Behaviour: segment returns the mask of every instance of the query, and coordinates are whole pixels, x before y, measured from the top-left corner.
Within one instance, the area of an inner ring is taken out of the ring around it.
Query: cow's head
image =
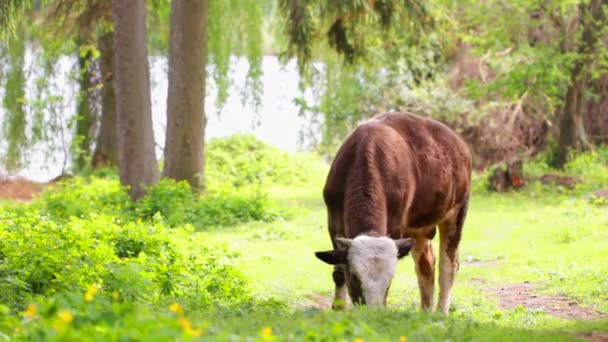
[[[314,253],[320,260],[333,265],[345,265],[346,281],[349,293],[354,304],[365,304],[376,307],[386,305],[386,299],[391,282],[395,272],[398,259],[406,256],[414,243],[410,238],[395,240],[387,237],[373,237],[361,235],[353,239],[339,238],[335,239],[337,249],[329,251],[318,252]]]

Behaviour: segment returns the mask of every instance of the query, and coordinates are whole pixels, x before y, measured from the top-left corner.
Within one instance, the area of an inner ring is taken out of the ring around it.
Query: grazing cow
[[[414,260],[421,298],[421,308],[433,310],[435,262],[431,241],[439,226],[439,296],[438,311],[448,314],[451,290],[458,267],[458,247],[466,214],[470,188],[471,155],[464,141],[445,125],[437,121],[407,113],[388,113],[379,115],[360,125],[346,138],[335,157],[328,175],[323,193],[328,213],[328,227],[334,250],[315,253],[319,259],[334,266],[335,295],[333,308],[342,309],[346,302],[346,288],[354,304],[365,304],[376,307],[386,305],[386,299],[398,259],[411,252]]]

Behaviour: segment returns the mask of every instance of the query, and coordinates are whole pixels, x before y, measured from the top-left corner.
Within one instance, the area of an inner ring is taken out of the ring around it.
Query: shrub
[[[197,227],[204,228],[211,226],[225,226],[248,222],[249,221],[264,221],[268,222],[273,221],[279,218],[286,218],[291,216],[290,211],[279,206],[268,198],[267,194],[256,188],[234,189],[230,187],[218,188],[206,195],[202,197],[196,206],[196,220],[193,224]]]
[[[130,302],[122,300],[119,296],[96,296],[89,301],[83,300],[86,293],[79,291],[75,293],[63,293],[45,298],[39,298],[36,302],[30,303],[23,313],[25,319],[21,322],[15,322],[12,337],[17,340],[32,341],[143,341],[190,340],[202,335],[204,326],[201,322],[195,321],[188,316],[188,312],[179,304],[165,305],[161,308],[138,302]]]
[[[135,203],[131,201],[125,189],[120,186],[117,179],[83,178],[76,177],[61,182],[47,191],[29,206],[25,205],[5,204],[6,208],[10,207],[13,212],[28,212],[30,206],[51,219],[64,222],[74,218],[84,219],[101,215],[113,217],[123,223],[141,220],[150,223],[155,215],[163,223],[171,227],[176,227],[191,224],[199,229],[207,229],[211,226],[225,226],[243,223],[250,221],[270,221],[291,216],[290,212],[269,199],[267,195],[259,186],[235,188],[229,185],[212,187],[207,194],[194,195],[186,181],[177,182],[171,179],[163,179],[156,185],[149,188],[145,196]]]
[[[524,163],[525,174],[528,184],[527,190],[537,193],[551,191],[549,192],[568,194],[585,195],[595,190],[608,188],[608,174],[607,170],[608,152],[608,147],[601,147],[596,150],[572,154],[570,160],[565,166],[563,170],[553,169],[551,165],[550,151],[540,155],[535,159]],[[581,181],[571,190],[563,186],[549,185],[542,184],[538,179],[543,175],[548,173],[560,175],[574,176]],[[492,173],[495,167],[491,167],[481,174],[475,174],[473,177],[473,186],[474,192],[479,193],[483,192],[488,183],[488,178]]]
[[[233,135],[229,137],[212,139],[207,145],[206,154],[206,174],[208,186],[210,190],[217,186],[222,187],[230,185],[236,187],[245,187],[255,185],[292,185],[304,182],[318,173],[325,170],[321,165],[320,159],[310,154],[292,154],[277,148],[268,145],[249,133],[245,135]]]
[[[572,156],[571,160],[567,163],[564,169],[565,173],[581,177],[584,181],[575,189],[579,192],[587,192],[608,187],[608,171],[606,163],[608,159],[608,147],[604,147],[594,151],[582,153]]]
[[[165,219],[170,226],[176,226],[181,224],[185,224],[194,220],[193,213],[193,208],[195,205],[195,197],[192,192],[188,182],[184,181],[178,182],[172,179],[161,179],[157,185],[150,187],[145,195],[135,205],[135,212],[138,218],[147,219],[151,219],[156,213],[160,213]]]
[[[34,207],[39,208],[41,212],[54,218],[65,219],[72,217],[86,218],[93,214],[99,215],[104,214],[125,219],[131,218],[132,209],[132,203],[128,194],[126,191],[115,178],[77,177],[73,177],[59,182],[51,187],[41,195],[42,196],[33,203]]]
[[[0,246],[0,301],[14,310],[23,308],[27,302],[40,296],[76,292],[95,286],[95,290],[106,295],[115,293],[122,298],[149,303],[178,296],[192,305],[203,305],[218,301],[240,301],[248,299],[248,290],[243,277],[230,266],[228,253],[220,247],[211,247],[191,236],[191,231],[181,228],[169,230],[157,223],[130,222],[121,227],[109,216],[91,216],[88,220],[75,218],[64,223],[58,224],[34,213],[23,216],[0,212],[0,238],[4,242]]]

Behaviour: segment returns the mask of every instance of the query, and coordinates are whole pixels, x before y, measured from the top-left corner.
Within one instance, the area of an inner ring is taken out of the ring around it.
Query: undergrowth
[[[485,190],[486,175],[475,175],[471,209],[463,235],[462,260],[496,260],[496,268],[475,268],[462,261],[450,317],[418,311],[416,282],[409,261],[401,262],[386,310],[358,308],[342,313],[310,307],[308,294],[331,297],[333,286],[330,268],[314,259],[314,250],[329,246],[320,191],[327,166],[312,156],[293,156],[245,136],[212,141],[208,149],[206,194],[193,194],[187,183],[164,180],[148,190],[146,196],[136,203],[131,202],[113,170],[103,170],[85,177],[75,177],[61,181],[30,204],[5,203],[0,206],[0,341],[119,341],[209,340],[214,341],[405,341],[447,340],[464,341],[554,341],[575,339],[579,332],[608,329],[606,322],[565,322],[539,311],[519,307],[512,310],[499,309],[496,300],[484,295],[494,281],[541,281],[540,292],[561,294],[607,313],[607,286],[600,242],[606,234],[598,229],[605,204],[584,197],[588,192],[608,186],[605,167],[593,152],[576,156],[561,174],[578,175],[582,181],[575,189],[560,189],[531,180],[526,189],[505,194],[493,194]],[[526,171],[531,179],[552,171],[540,160],[526,164]],[[306,207],[308,211],[294,211],[293,206]],[[607,154],[606,148],[595,153]]]

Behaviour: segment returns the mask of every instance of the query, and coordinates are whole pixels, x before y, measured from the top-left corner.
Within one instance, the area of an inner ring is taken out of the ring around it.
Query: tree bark
[[[115,63],[114,74],[115,78],[116,110],[118,121],[118,147],[120,178],[122,184],[129,187],[129,193],[133,200],[137,200],[145,194],[145,187],[157,183],[159,175],[157,161],[155,154],[151,109],[148,53],[147,49],[146,8],[144,0],[112,0],[115,40]]]
[[[194,190],[204,190],[204,132],[206,124],[206,119],[204,109],[205,85],[205,71],[207,48],[206,32],[208,5],[207,0],[193,1],[176,0],[172,2],[171,14],[168,93],[167,106],[167,123],[165,153],[165,167],[162,175],[179,180],[187,180]]]
[[[113,78],[114,42],[114,35],[111,31],[102,35],[98,41],[98,48],[100,52],[100,58],[99,62],[103,86],[101,90],[102,111],[99,130],[94,154],[92,162],[94,168],[118,166],[118,147],[117,143],[118,137],[118,126],[116,114],[116,104]]]
[[[579,44],[578,51],[579,57],[575,63],[571,77],[571,82],[568,87],[563,109],[560,114],[559,123],[559,127],[558,148],[554,165],[558,168],[563,168],[568,160],[568,155],[571,150],[589,146],[585,132],[582,108],[589,77],[588,65],[593,63],[592,56],[598,42],[601,25],[605,19],[602,7],[608,5],[608,0],[591,0],[588,5],[581,4],[579,12],[581,26],[583,30],[582,35],[582,39]]]
[[[92,132],[92,127],[95,122],[95,118],[91,108],[91,96],[92,78],[91,65],[94,61],[93,54],[90,50],[83,54],[79,51],[78,56],[79,67],[78,80],[80,88],[77,103],[76,134],[74,144],[75,153],[74,166],[76,171],[82,171],[86,166],[91,156]]]

